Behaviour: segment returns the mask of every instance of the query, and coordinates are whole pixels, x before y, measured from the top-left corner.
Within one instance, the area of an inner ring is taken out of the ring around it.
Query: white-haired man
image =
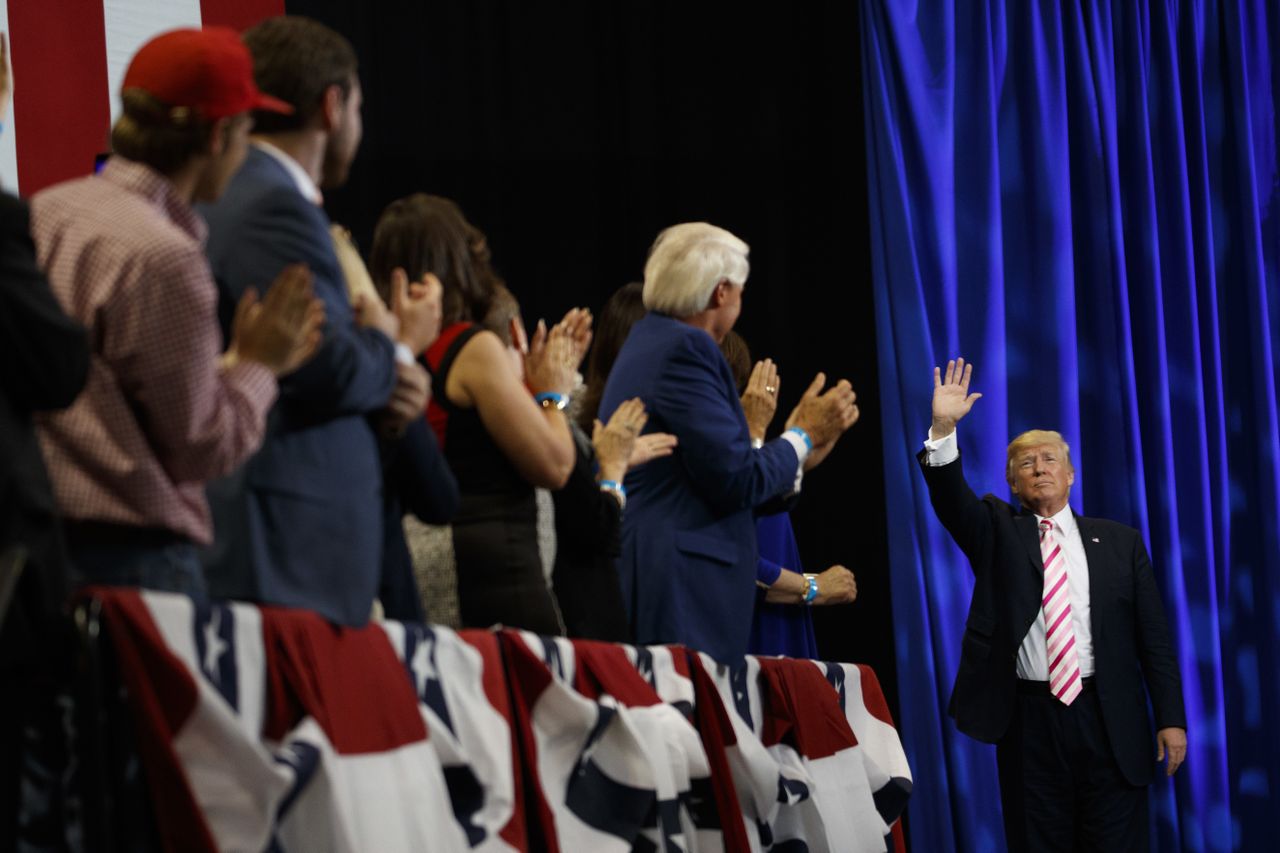
[[[786,433],[756,450],[753,446],[731,370],[718,345],[737,320],[749,269],[747,244],[726,230],[704,223],[685,223],[663,230],[653,245],[645,269],[643,299],[649,313],[634,325],[610,373],[599,411],[604,420],[625,400],[640,396],[650,414],[646,430],[675,434],[679,442],[675,453],[629,472],[625,481],[626,497],[619,574],[637,643],[679,642],[725,661],[745,654],[754,601],[757,554],[753,509],[798,491],[803,472],[817,465],[859,415],[851,386],[843,380],[821,395],[825,377],[819,373],[788,420]]]
[[[1172,775],[1186,755],[1186,719],[1179,672],[1148,556],[1138,531],[1112,521],[1076,516],[1067,502],[1075,474],[1066,443],[1058,432],[1034,430],[1019,435],[1008,446],[1006,476],[1019,508],[990,494],[979,500],[964,480],[955,427],[982,394],[969,392],[972,367],[960,358],[935,371],[931,431],[919,458],[937,517],[971,561],[975,582],[950,709],[959,730],[981,741],[995,743],[1008,850],[1146,851],[1148,847],[1147,789],[1159,760],[1167,755],[1167,774]],[[1158,730],[1153,738],[1142,689],[1145,684]]]

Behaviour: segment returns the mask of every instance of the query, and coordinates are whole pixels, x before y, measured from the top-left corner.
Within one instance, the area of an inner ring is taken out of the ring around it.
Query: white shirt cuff
[[[804,469],[804,463],[810,451],[805,441],[797,434],[788,430],[783,432],[780,437],[793,446],[797,456],[797,469],[793,488],[791,494],[800,493]]]
[[[931,467],[939,467],[949,464],[958,458],[957,430],[953,429],[948,435],[935,440],[927,436],[923,446],[927,452],[927,464]]]
[[[397,362],[405,366],[410,366],[416,363],[416,359],[411,349],[405,344],[401,342],[397,342],[395,346],[395,358]]]

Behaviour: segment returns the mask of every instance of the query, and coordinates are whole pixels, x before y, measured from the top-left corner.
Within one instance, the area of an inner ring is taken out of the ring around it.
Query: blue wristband
[[[535,395],[534,400],[544,407],[551,407],[547,404],[552,404],[557,410],[563,410],[567,407],[569,400],[568,396],[557,392],[542,392]]]
[[[807,605],[812,605],[818,594],[818,585],[816,576],[811,574],[804,574],[807,586],[803,601]]]
[[[597,484],[602,491],[607,491],[613,494],[617,499],[621,509],[625,509],[627,499],[625,487],[620,482],[612,480],[601,480]]]
[[[804,429],[797,426],[791,426],[788,431],[795,433],[803,440],[808,450],[813,450],[813,443],[808,433]]]

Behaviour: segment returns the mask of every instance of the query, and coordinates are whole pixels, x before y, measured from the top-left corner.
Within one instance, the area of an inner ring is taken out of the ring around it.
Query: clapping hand
[[[580,361],[575,341],[558,326],[549,332],[544,321],[540,320],[532,337],[528,342],[527,352],[524,356],[524,371],[527,386],[535,393],[551,392],[568,396],[577,384],[577,366]]]
[[[948,361],[944,378],[941,368],[934,367],[934,390],[932,402],[932,423],[930,435],[935,440],[943,438],[953,432],[958,421],[967,415],[976,401],[982,397],[981,393],[970,393],[969,389],[972,371],[972,364],[966,364],[963,358]]]
[[[607,425],[596,419],[594,423],[592,442],[597,459],[601,479],[620,482],[625,475],[637,440],[647,421],[648,416],[642,401],[637,397],[621,403],[611,416]]]
[[[819,372],[788,419],[787,427],[799,427],[808,434],[813,445],[804,465],[806,471],[818,465],[829,454],[835,443],[859,418],[859,410],[855,402],[856,395],[848,381],[842,379],[824,393],[819,394],[826,382],[825,374]]]
[[[575,308],[570,310],[552,330],[552,334],[561,334],[571,342],[573,354],[575,371],[580,365],[589,348],[592,338],[592,328],[593,318],[591,312],[584,308]]]
[[[438,278],[432,273],[426,273],[420,281],[410,282],[403,268],[395,268],[391,276],[391,310],[399,320],[399,339],[417,356],[426,350],[436,339],[440,332],[442,312],[442,286]]]
[[[776,412],[780,379],[775,365],[770,358],[755,363],[741,399],[743,409],[752,439],[764,439],[768,427]]]
[[[254,361],[265,366],[278,377],[293,372],[313,356],[321,342],[325,314],[323,302],[313,295],[311,271],[304,264],[295,264],[282,271],[264,298],[259,302],[256,290],[251,288],[246,291],[237,306],[231,329],[231,341],[227,354],[228,364],[240,360]]]

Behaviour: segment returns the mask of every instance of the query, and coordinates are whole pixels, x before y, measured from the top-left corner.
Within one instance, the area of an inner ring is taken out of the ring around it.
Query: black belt
[[[192,539],[169,528],[137,526],[98,521],[73,520],[67,519],[62,523],[67,544],[71,550],[101,547],[128,547],[161,548],[173,545],[192,544]]]
[[[1052,696],[1048,681],[1036,681],[1017,678],[1017,692],[1024,695],[1043,696]],[[1095,690],[1094,675],[1080,678],[1082,692],[1087,692]]]

